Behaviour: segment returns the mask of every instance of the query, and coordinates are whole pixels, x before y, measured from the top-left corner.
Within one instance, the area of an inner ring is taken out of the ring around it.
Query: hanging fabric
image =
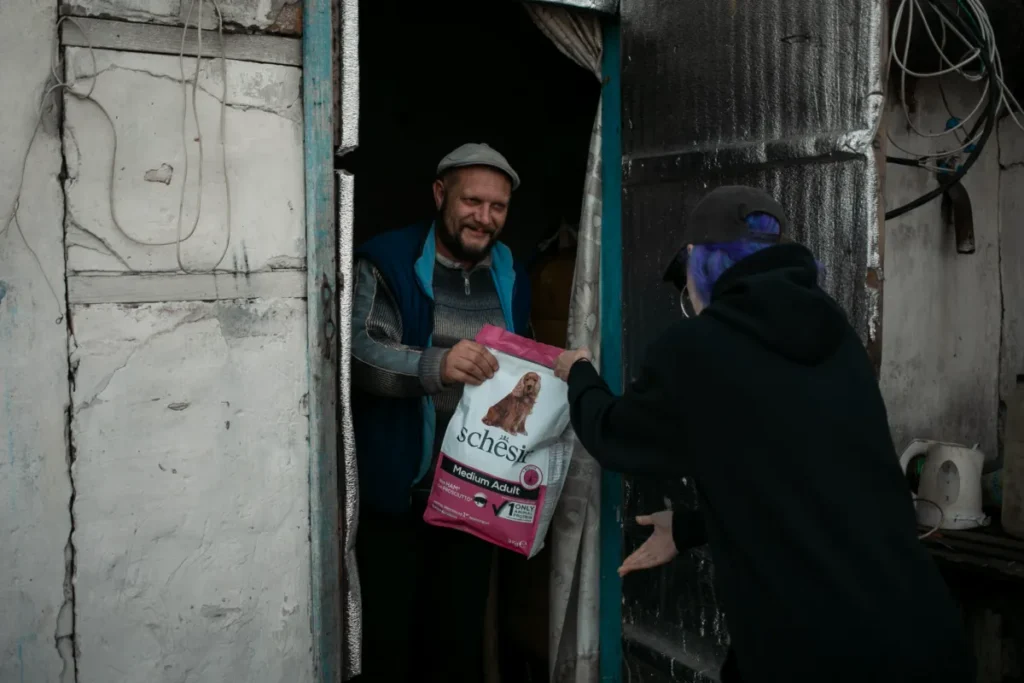
[[[597,683],[599,675],[599,558],[600,468],[577,440],[570,469],[549,534],[551,561],[549,616],[550,674],[552,683]],[[577,242],[576,262],[572,288],[567,339],[569,348],[589,347],[597,359],[600,349],[599,291],[600,279],[600,239],[602,210],[601,105],[599,101],[591,138]],[[563,54],[601,78],[602,36],[600,20],[596,15],[560,7],[525,4],[525,8],[539,28]]]

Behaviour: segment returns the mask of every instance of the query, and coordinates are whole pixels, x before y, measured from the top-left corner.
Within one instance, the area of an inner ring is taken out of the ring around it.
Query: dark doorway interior
[[[578,224],[590,136],[600,92],[599,80],[561,54],[535,26],[521,4],[510,0],[426,2],[419,0],[375,0],[360,3],[360,148],[343,159],[345,169],[355,174],[355,244],[379,232],[432,218],[434,209],[430,188],[438,160],[464,142],[486,142],[502,152],[522,177],[522,185],[514,195],[502,239],[521,260],[542,265],[546,258],[536,258],[538,243],[557,232],[560,224]],[[500,550],[493,600],[498,650],[502,681],[520,683],[548,680],[548,552],[528,560]],[[554,297],[569,300],[566,291]]]
[[[487,142],[505,155],[524,181],[514,196],[503,239],[521,259],[527,257],[539,241],[556,230],[561,220],[578,222],[588,147],[600,86],[596,78],[564,57],[533,24],[521,4],[510,0],[424,2],[420,0],[376,0],[360,4],[361,129],[359,150],[345,158],[345,167],[356,174],[355,230],[357,243],[378,232],[433,216],[430,186],[438,160],[463,142]]]

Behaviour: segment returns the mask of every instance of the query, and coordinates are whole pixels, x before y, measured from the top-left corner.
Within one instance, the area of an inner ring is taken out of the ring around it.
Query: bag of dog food
[[[467,386],[445,433],[424,518],[429,524],[463,530],[497,545],[532,558],[541,548],[569,467],[575,437],[570,424],[566,383],[554,376],[552,369],[561,349],[538,343],[492,326],[485,326],[474,340],[492,350],[500,367],[494,377],[478,386]]]

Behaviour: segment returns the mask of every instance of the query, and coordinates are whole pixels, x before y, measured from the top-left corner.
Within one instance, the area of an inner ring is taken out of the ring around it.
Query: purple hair
[[[696,294],[705,305],[710,304],[712,288],[723,273],[740,260],[772,245],[768,243],[751,240],[739,240],[730,242],[694,245],[688,260],[688,270],[697,288]],[[751,232],[761,234],[776,235],[780,234],[780,223],[771,215],[763,213],[753,213],[745,219]]]

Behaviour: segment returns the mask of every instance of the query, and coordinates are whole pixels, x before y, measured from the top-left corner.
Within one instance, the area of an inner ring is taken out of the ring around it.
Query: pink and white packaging
[[[477,387],[467,386],[445,433],[424,518],[428,524],[462,530],[494,544],[532,558],[541,548],[569,467],[575,437],[570,424],[566,383],[554,376],[552,369],[561,349],[527,339],[493,326],[485,326],[475,340],[491,350],[500,365],[494,377]]]

